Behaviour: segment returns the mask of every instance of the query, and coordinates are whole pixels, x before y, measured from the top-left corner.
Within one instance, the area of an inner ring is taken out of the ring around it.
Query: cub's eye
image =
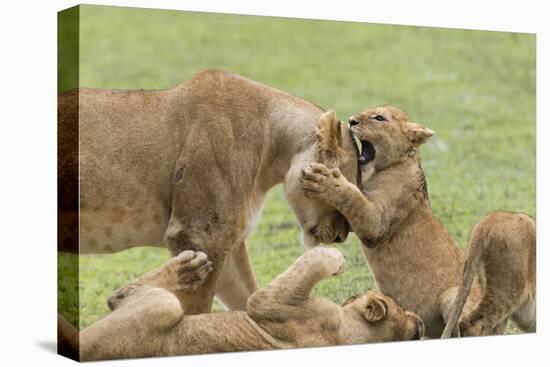
[[[387,121],[385,117],[381,115],[375,115],[373,118],[378,121]]]

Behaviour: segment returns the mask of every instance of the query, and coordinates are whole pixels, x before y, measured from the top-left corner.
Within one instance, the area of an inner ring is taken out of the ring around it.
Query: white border
[[[1,57],[1,138],[0,212],[2,216],[2,286],[0,296],[0,359],[3,365],[38,363],[42,365],[62,365],[73,363],[51,352],[55,336],[56,292],[56,228],[56,142],[56,11],[75,5],[75,1],[48,0],[34,2],[5,2],[0,11]],[[138,1],[111,0],[90,2],[101,4],[278,16],[359,21],[374,23],[402,24],[537,33],[537,161],[542,163],[537,166],[537,195],[538,247],[538,333],[534,335],[476,338],[458,340],[397,343],[347,347],[296,350],[280,352],[261,352],[138,360],[116,363],[117,366],[128,365],[153,366],[176,365],[232,366],[251,365],[296,365],[309,363],[316,366],[388,364],[455,366],[467,364],[487,364],[500,366],[534,364],[548,360],[549,322],[544,310],[548,308],[544,295],[548,292],[548,256],[544,246],[549,242],[547,229],[548,177],[546,168],[548,155],[548,94],[549,36],[544,1],[433,1],[399,1],[381,0],[373,4],[360,1],[341,0],[329,2],[309,1],[254,1],[250,0]],[[107,361],[104,365],[116,365]]]

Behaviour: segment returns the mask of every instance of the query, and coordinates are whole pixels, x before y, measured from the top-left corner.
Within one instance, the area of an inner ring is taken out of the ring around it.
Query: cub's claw
[[[340,170],[337,168],[328,169],[325,165],[317,163],[311,163],[302,169],[300,181],[302,186],[302,191],[306,197],[314,199],[326,199],[327,192],[334,186],[338,186],[339,180],[342,176]]]
[[[313,199],[319,199],[324,190],[323,182],[326,178],[328,173],[324,171],[328,169],[324,165],[316,164],[310,164],[303,168],[301,174],[301,179],[300,177],[303,192],[306,197]]]

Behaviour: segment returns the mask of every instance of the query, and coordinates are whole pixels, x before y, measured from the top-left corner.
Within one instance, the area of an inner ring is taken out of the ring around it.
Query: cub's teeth
[[[355,141],[358,148],[358,151],[361,152],[362,152],[362,143],[360,139],[354,134],[352,132],[352,135]]]

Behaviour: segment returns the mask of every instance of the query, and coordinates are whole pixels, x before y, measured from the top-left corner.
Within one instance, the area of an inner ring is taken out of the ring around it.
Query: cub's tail
[[[463,271],[463,282],[458,291],[450,312],[450,314],[441,338],[449,338],[457,335],[456,332],[458,322],[464,306],[469,295],[471,287],[479,266],[480,260],[482,256],[485,243],[488,239],[487,233],[481,225],[483,221],[475,226],[471,234],[468,252]]]

